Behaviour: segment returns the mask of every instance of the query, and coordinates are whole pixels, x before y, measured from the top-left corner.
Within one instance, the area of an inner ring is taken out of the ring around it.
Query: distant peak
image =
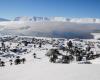
[[[3,21],[10,21],[10,20],[2,18],[0,18],[0,22]]]
[[[22,17],[17,17],[13,20],[16,21],[32,21],[36,22],[47,21],[55,21],[68,22],[82,23],[100,23],[100,19],[98,18],[99,19],[95,18],[73,18],[59,17],[39,17],[35,16],[31,17],[25,16],[20,16]]]

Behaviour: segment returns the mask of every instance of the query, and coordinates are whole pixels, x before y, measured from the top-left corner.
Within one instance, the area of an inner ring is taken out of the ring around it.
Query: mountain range
[[[0,18],[0,22],[5,21],[11,21],[8,19]]]
[[[100,23],[100,19],[98,18],[73,18],[59,17],[35,17],[37,16],[30,17],[26,16],[23,16],[19,17],[14,18],[16,19],[11,20],[0,18],[0,21],[27,21],[38,22],[42,22],[46,21],[55,22],[55,21],[60,22],[69,22],[82,23]]]

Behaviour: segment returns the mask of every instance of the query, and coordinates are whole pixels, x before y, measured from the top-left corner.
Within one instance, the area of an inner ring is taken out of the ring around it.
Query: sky
[[[45,16],[49,17],[54,16],[59,16],[71,18],[78,18],[76,17],[81,18],[81,17],[84,18],[100,18],[100,0],[0,0],[0,18],[3,18],[12,19],[19,16]]]

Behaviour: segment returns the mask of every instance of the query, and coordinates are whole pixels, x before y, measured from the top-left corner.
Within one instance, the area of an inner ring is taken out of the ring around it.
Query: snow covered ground
[[[48,63],[44,64],[45,63],[39,64],[31,62],[30,63],[28,62],[29,63],[18,65],[6,67],[1,67],[0,70],[0,80],[100,80],[100,65],[85,65],[81,64],[79,65],[69,64],[71,65],[65,64],[46,64]]]
[[[78,64],[79,62],[74,61],[69,64],[56,63],[52,63],[48,60],[50,59],[45,55],[48,51],[50,49],[55,48],[57,47],[52,47],[52,45],[48,44],[42,45],[42,46],[40,49],[37,44],[35,49],[34,46],[34,44],[28,44],[28,46],[24,46],[23,44],[18,45],[20,43],[18,42],[8,41],[4,43],[6,46],[10,46],[10,49],[15,49],[17,45],[17,47],[18,49],[22,48],[22,50],[26,48],[28,53],[22,52],[22,53],[18,55],[16,52],[16,55],[21,56],[19,57],[22,58],[26,58],[26,60],[25,64],[14,65],[14,64],[12,65],[11,66],[9,61],[11,58],[5,58],[0,56],[0,58],[6,62],[6,66],[2,67],[0,67],[0,80],[100,80],[100,65],[97,64],[100,64],[100,58],[97,58],[89,61],[93,64]],[[96,45],[98,45],[100,41],[98,40],[84,40],[83,42],[79,41],[77,41],[73,40],[73,43],[81,47],[82,46],[86,47],[85,46],[85,43],[91,43],[91,42],[95,44],[91,50],[95,52],[95,55],[97,51],[99,55],[100,50],[98,46]],[[40,37],[42,38],[36,38],[38,39],[42,39],[51,41],[53,39],[47,38]],[[15,54],[14,52],[9,51],[4,53],[5,54],[9,54],[7,53],[14,54]],[[33,53],[35,53],[37,54],[37,58],[35,59],[34,60]],[[59,49],[60,53],[65,54],[65,52],[60,50]],[[64,42],[64,46],[66,46],[67,39]],[[55,38],[55,40],[59,40],[59,38]],[[2,46],[1,44],[0,42],[0,46]],[[16,58],[12,58],[14,60]],[[63,42],[61,42],[62,43],[63,45]],[[13,44],[10,44],[11,43]],[[94,65],[95,64],[97,65]]]

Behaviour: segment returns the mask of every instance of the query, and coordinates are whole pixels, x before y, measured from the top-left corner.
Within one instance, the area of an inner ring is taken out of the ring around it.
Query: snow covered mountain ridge
[[[10,21],[10,20],[2,18],[0,18],[0,22],[5,21]]]
[[[22,17],[17,17],[13,20],[8,20],[11,21],[21,21],[25,22],[23,21],[27,22],[25,21],[38,22],[46,22],[44,21],[51,22],[70,22],[74,23],[72,22],[77,23],[100,23],[100,19],[98,18],[73,18],[59,17],[38,17],[34,16],[32,17],[24,16],[20,16]],[[5,21],[7,20],[8,21],[7,19],[3,19],[1,20],[1,19],[0,17],[0,21]]]
[[[73,18],[59,17],[34,17],[36,16],[30,17],[24,16],[22,17],[17,17],[13,20],[16,21],[32,21],[36,22],[47,21],[57,21],[66,22],[70,22],[83,23],[100,23],[100,19],[98,18],[99,19],[95,18]]]

